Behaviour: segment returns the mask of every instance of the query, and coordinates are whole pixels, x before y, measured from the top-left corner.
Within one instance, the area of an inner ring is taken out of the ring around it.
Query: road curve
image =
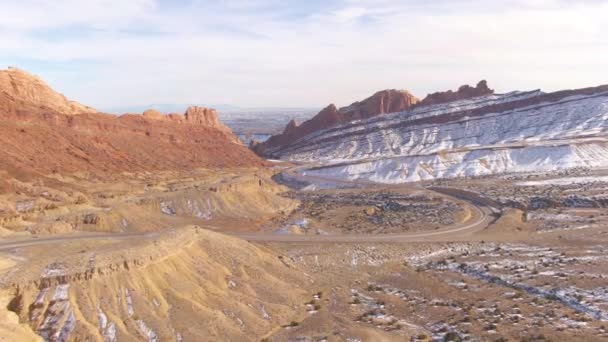
[[[444,196],[452,197],[457,201],[467,201],[469,206],[475,211],[474,222],[468,222],[454,227],[426,232],[394,234],[372,235],[368,234],[334,235],[284,235],[269,233],[237,233],[225,232],[224,234],[240,238],[252,242],[262,243],[267,242],[294,243],[394,243],[431,242],[463,241],[468,239],[471,234],[483,230],[493,222],[495,209],[480,202],[478,198],[468,198],[460,192],[458,198],[442,192]],[[40,245],[44,245],[81,240],[113,240],[142,239],[156,237],[159,233],[141,232],[130,232],[126,233],[84,233],[60,235],[45,237],[13,239],[0,239],[0,251],[6,251],[18,248]]]
[[[451,228],[419,233],[390,234],[380,235],[361,234],[343,235],[286,235],[263,233],[243,233],[219,232],[227,235],[237,237],[250,242],[263,243],[267,242],[294,243],[401,243],[424,242],[442,242],[467,240],[468,236],[484,229],[492,222],[491,210],[484,207],[471,206],[476,212],[476,218],[474,222]],[[41,245],[47,245],[80,240],[124,240],[137,238],[142,239],[156,237],[159,233],[139,232],[131,233],[83,233],[45,237],[0,240],[0,251],[7,251],[19,248]]]
[[[331,235],[303,235],[240,233],[227,233],[227,235],[235,236],[251,242],[270,242],[293,243],[402,243],[425,242],[438,242],[461,241],[466,240],[472,234],[482,230],[492,223],[493,219],[491,210],[484,208],[473,207],[478,213],[476,222],[466,224],[455,228],[444,229],[420,233],[413,233],[373,235],[369,234]]]

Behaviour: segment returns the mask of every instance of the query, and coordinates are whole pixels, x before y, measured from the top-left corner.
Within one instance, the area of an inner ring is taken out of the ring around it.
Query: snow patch
[[[543,180],[533,181],[519,182],[515,185],[522,186],[536,186],[559,185],[584,184],[600,182],[608,182],[608,176],[588,176],[586,177],[570,177],[549,179]]]
[[[150,328],[149,328],[143,320],[137,320],[135,321],[140,331],[145,335],[143,336],[147,337],[148,342],[158,342],[158,338],[156,333]]]
[[[131,295],[129,289],[125,288],[125,296],[127,307],[127,312],[130,318],[131,317],[133,316],[135,312],[134,311],[133,303]]]
[[[160,205],[161,212],[167,215],[173,216],[177,214],[176,213],[173,203],[174,202],[169,201],[167,202],[161,202]]]

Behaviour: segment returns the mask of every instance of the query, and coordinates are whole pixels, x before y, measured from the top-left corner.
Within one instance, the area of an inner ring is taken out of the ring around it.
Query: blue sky
[[[407,89],[421,97],[429,92],[453,88],[463,83],[474,83],[483,78],[499,91],[539,88],[547,90],[590,86],[608,82],[608,2],[603,0],[570,1],[562,0],[438,0],[422,1],[398,0],[356,1],[352,0],[304,1],[283,0],[189,1],[132,0],[128,1],[92,0],[0,0],[0,67],[17,66],[39,75],[69,97],[102,110],[156,103],[201,104],[228,104],[246,107],[318,107],[331,103],[345,105],[381,89],[392,88]]]

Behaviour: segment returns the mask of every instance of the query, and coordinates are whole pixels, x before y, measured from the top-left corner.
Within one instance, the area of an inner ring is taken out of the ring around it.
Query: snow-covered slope
[[[331,128],[306,136],[288,146],[271,152],[283,159],[320,163],[321,167],[304,171],[310,175],[369,180],[381,182],[404,182],[440,178],[473,176],[503,173],[544,171],[583,167],[597,168],[608,167],[608,86],[547,94],[540,91],[520,92],[490,95],[438,105],[426,106]]]

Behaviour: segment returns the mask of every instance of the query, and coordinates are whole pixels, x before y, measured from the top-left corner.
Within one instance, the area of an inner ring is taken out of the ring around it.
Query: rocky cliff
[[[204,167],[219,168],[260,166],[264,163],[245,147],[240,144],[229,128],[220,123],[215,110],[199,107],[189,107],[183,115],[174,114],[164,115],[155,111],[147,111],[142,115],[129,114],[120,116],[99,113],[93,109],[71,101],[53,90],[37,77],[16,69],[0,70],[0,143],[3,147],[0,151],[1,170],[24,177],[28,175],[42,174],[86,172],[99,175],[128,171],[183,170]]]
[[[403,90],[397,90],[393,89],[380,91],[368,98],[362,101],[354,103],[346,107],[340,108],[339,112],[343,115],[345,119],[344,121],[350,121],[370,118],[379,115],[406,110],[410,108],[418,102],[418,99],[407,91]]]
[[[269,151],[289,145],[309,134],[341,124],[357,120],[371,118],[380,115],[393,112],[407,110],[417,103],[418,99],[406,91],[393,89],[380,91],[364,100],[353,103],[349,106],[338,109],[333,103],[322,110],[315,116],[299,125],[294,121],[289,122],[283,133],[272,137],[267,141],[263,143],[254,145],[252,150],[261,155],[271,156]]]
[[[2,105],[2,111],[12,113],[31,111],[47,111],[67,115],[71,115],[97,112],[93,108],[85,106],[73,101],[68,100],[65,96],[54,91],[43,81],[37,77],[22,70],[15,68],[10,68],[6,70],[0,70],[0,102]]]
[[[179,123],[187,123],[201,125],[227,132],[231,132],[229,128],[220,122],[216,110],[208,108],[196,106],[189,106],[184,113],[185,114],[170,113],[166,115],[154,109],[150,109],[143,112],[142,115],[145,119],[169,121]]]

